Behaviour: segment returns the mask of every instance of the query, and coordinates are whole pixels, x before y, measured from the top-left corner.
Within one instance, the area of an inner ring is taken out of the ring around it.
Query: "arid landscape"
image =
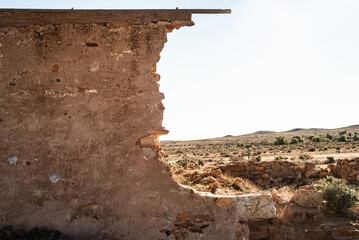
[[[284,132],[261,131],[251,134],[239,136],[227,136],[219,138],[190,141],[163,141],[161,144],[165,153],[163,160],[171,167],[173,179],[182,185],[188,186],[198,192],[207,192],[204,194],[231,195],[240,195],[252,193],[270,193],[274,200],[277,212],[276,216],[281,221],[295,223],[327,222],[328,218],[335,222],[345,222],[356,229],[356,222],[358,218],[358,190],[359,171],[357,167],[359,160],[359,125],[335,129],[295,129]],[[337,196],[344,194],[348,199],[344,200]],[[342,203],[348,200],[350,204]]]
[[[359,240],[359,123],[356,109],[358,82],[359,2],[305,1],[150,1],[76,1],[79,3],[42,1],[27,4],[14,0],[0,2],[0,240],[282,240]],[[313,128],[290,128],[302,126],[334,127],[349,126],[335,129]],[[187,141],[171,141],[167,139],[202,139]],[[282,132],[268,131],[273,129],[290,130]]]

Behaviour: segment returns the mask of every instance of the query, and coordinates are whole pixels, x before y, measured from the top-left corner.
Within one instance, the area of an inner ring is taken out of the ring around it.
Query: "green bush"
[[[319,136],[315,136],[310,140],[313,142],[320,142],[321,137]]]
[[[294,144],[304,142],[303,138],[302,137],[297,135],[298,136],[293,136],[291,140],[291,144]]]
[[[355,134],[353,138],[354,141],[359,141],[359,135],[357,134]]]
[[[331,134],[327,133],[326,136],[326,138],[330,139],[328,140],[333,140],[333,136]]]
[[[313,142],[330,142],[331,140],[330,139],[325,137],[326,138],[319,136],[315,136],[310,140]]]
[[[345,134],[341,134],[339,138],[337,140],[340,142],[348,142],[349,140],[347,135]]]
[[[320,180],[318,186],[317,184],[317,189],[323,193],[323,198],[326,202],[326,206],[328,210],[332,210],[340,214],[346,214],[349,208],[353,207],[359,200],[359,195],[357,191],[353,189],[351,189],[347,186],[347,182],[343,179],[339,179],[329,176],[324,179]]]
[[[261,162],[262,160],[262,158],[259,154],[257,157],[256,155],[255,161],[257,162]]]
[[[274,143],[274,145],[284,145],[288,143],[288,141],[285,137],[281,136],[277,136],[279,137],[276,137],[276,139]]]
[[[237,147],[244,147],[246,145],[242,142],[237,142],[236,146],[237,144]]]
[[[301,136],[297,135],[295,136],[294,137],[293,135],[292,140],[295,139],[299,140],[297,141],[301,143],[302,142],[304,142],[303,138]]]

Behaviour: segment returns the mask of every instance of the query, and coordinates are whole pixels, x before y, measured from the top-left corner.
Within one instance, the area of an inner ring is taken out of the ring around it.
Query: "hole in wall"
[[[86,45],[88,47],[98,47],[99,46],[98,43],[91,42],[87,42]]]
[[[170,166],[174,180],[181,184],[189,186],[201,192],[208,192],[223,195],[240,195],[250,193],[265,192],[270,193],[275,197],[279,196],[284,202],[289,202],[294,193],[301,187],[314,190],[313,185],[328,176],[335,175],[335,163],[330,162],[334,154],[338,159],[350,156],[354,159],[359,156],[359,142],[354,141],[354,135],[358,135],[359,125],[347,127],[346,135],[351,135],[353,141],[335,141],[341,135],[338,129],[301,129],[295,128],[285,132],[260,131],[245,135],[222,135],[217,138],[189,141],[161,140],[161,146],[164,151],[163,161]],[[327,134],[335,136],[334,140],[328,141],[324,140],[318,142],[312,141],[313,135],[325,139]],[[245,117],[251,118],[250,113],[241,111],[240,102],[232,111],[242,112]],[[281,145],[275,143],[278,137],[283,137],[288,141]],[[178,88],[177,92],[185,97],[181,98],[185,105],[186,91]],[[266,121],[271,114],[261,116],[262,121]],[[189,120],[193,119],[190,111],[185,115]],[[181,83],[189,89],[193,85]],[[168,80],[159,68],[163,79]],[[184,68],[179,65],[173,71]],[[342,151],[344,147],[347,151],[338,152],[338,147]],[[228,117],[223,113],[222,118]],[[211,95],[215,99],[217,95]],[[208,120],[203,118],[203,122]],[[167,95],[170,93],[164,91]]]

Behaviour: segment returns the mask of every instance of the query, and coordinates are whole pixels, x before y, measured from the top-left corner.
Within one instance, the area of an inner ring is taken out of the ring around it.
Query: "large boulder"
[[[291,202],[293,202],[301,206],[316,208],[323,202],[322,193],[315,190],[313,186],[306,185],[301,187],[296,191],[291,199]]]
[[[237,205],[238,206],[240,215],[248,219],[248,220],[267,219],[275,218],[276,214],[276,210],[274,206],[273,197],[269,194],[252,194],[248,195],[243,195],[236,198],[238,202]]]

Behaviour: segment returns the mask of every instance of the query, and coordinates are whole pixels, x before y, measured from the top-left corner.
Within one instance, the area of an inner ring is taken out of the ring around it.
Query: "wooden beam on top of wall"
[[[115,10],[89,10],[55,9],[0,9],[0,26],[22,26],[35,25],[58,24],[75,24],[98,23],[107,23],[122,22],[137,23],[141,24],[145,23],[163,21],[167,21],[171,22],[176,21],[191,21],[192,14],[226,14],[231,13],[231,9],[137,9]]]

